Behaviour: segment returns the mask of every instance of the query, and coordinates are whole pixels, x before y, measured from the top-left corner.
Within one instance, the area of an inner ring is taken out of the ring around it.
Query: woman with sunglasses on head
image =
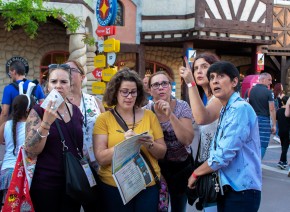
[[[82,83],[86,76],[83,68],[79,62],[74,60],[70,60],[66,62],[70,67],[72,81],[71,86],[71,92],[68,97],[69,102],[78,106],[81,111],[83,115],[83,135],[84,139],[83,141],[84,145],[83,148],[83,152],[84,156],[97,171],[98,165],[95,158],[93,150],[93,144],[92,135],[93,129],[96,119],[100,113],[105,112],[104,106],[100,100],[93,96],[89,94],[82,92]]]
[[[116,73],[109,82],[106,89],[103,100],[109,106],[114,106],[113,111],[108,111],[99,115],[95,123],[93,139],[94,143],[94,152],[100,166],[99,175],[102,182],[101,185],[105,208],[105,211],[127,211],[157,211],[159,191],[158,185],[156,185],[154,180],[146,188],[139,193],[125,205],[123,203],[117,187],[112,175],[112,159],[114,152],[114,146],[121,142],[127,137],[148,131],[149,136],[137,142],[142,142],[141,150],[146,155],[159,178],[160,176],[160,169],[158,165],[157,160],[164,157],[166,150],[166,146],[164,142],[162,130],[156,117],[153,112],[140,108],[145,100],[145,95],[142,81],[136,72],[125,68]],[[123,129],[118,123],[113,113],[115,113],[129,129],[127,132],[123,133]]]
[[[208,159],[209,155],[209,150],[212,140],[217,128],[217,124],[219,115],[222,105],[218,99],[212,94],[207,76],[207,72],[209,67],[216,62],[220,60],[218,58],[215,54],[209,53],[204,53],[197,56],[193,63],[192,72],[189,65],[187,59],[185,59],[186,67],[179,67],[180,75],[184,80],[188,87],[188,91],[191,108],[195,122],[199,126],[200,136],[198,147],[198,162],[202,163]],[[199,202],[197,202],[196,207],[200,209],[203,207],[209,207],[215,204],[204,204],[203,199],[199,199]],[[201,100],[204,99],[204,94],[206,97],[206,104]]]
[[[0,143],[5,146],[5,152],[3,160],[1,167],[0,180],[0,195],[1,207],[2,205],[2,199],[5,200],[5,196],[10,184],[12,178],[12,174],[16,163],[18,152],[20,148],[24,143],[25,139],[25,131],[26,121],[29,111],[33,107],[34,103],[33,99],[28,95],[23,95],[23,94],[15,97],[12,103],[12,111],[9,120],[3,123],[0,128]],[[26,110],[23,109],[26,108]]]
[[[235,66],[229,62],[224,61],[220,61],[211,65],[207,73],[207,77],[210,83],[210,87],[214,95],[221,103],[223,107],[220,113],[217,130],[211,144],[209,158],[193,172],[188,181],[188,187],[193,190],[196,180],[206,174],[217,172],[219,177],[218,185],[222,191],[218,192],[217,203],[217,207],[218,211],[227,212],[233,211],[237,212],[241,212],[245,211],[254,212],[258,211],[261,199],[262,176],[261,163],[261,149],[259,136],[258,119],[254,110],[238,93],[240,86],[239,72]]]
[[[193,166],[193,160],[190,145],[192,142],[194,134],[192,123],[192,113],[188,104],[184,101],[171,97],[172,88],[171,84],[172,80],[166,72],[162,71],[159,71],[150,76],[148,86],[150,88],[150,92],[153,97],[153,103],[146,104],[145,108],[154,111],[161,125],[164,135],[164,139],[167,147],[167,151],[164,159],[159,161],[161,172],[167,183],[169,189],[171,209],[172,212],[181,212],[186,211],[187,198],[186,195],[187,181],[188,177],[185,173],[187,168]],[[191,174],[191,168],[187,171]]]
[[[58,122],[68,149],[74,156],[78,157],[79,152],[82,152],[83,146],[83,131],[82,133],[83,117],[78,107],[66,101],[66,98],[70,91],[71,87],[71,83],[70,66],[66,64],[51,64],[49,67],[47,87],[47,94],[54,89],[62,96],[64,100],[58,108],[55,106],[56,102],[50,101],[46,109],[41,108],[40,105],[35,105],[28,116],[26,127],[26,132],[25,149],[29,157],[36,158],[37,156],[37,161],[33,178],[31,185],[30,192],[31,197],[35,211],[47,212],[56,211],[70,211],[80,212],[81,204],[86,211],[96,211],[96,208],[90,208],[84,203],[72,198],[66,194],[65,185],[65,175],[64,166],[63,145],[60,133],[58,130],[56,122]]]

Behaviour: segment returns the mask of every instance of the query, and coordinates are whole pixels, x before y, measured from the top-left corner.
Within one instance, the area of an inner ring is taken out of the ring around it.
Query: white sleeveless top
[[[83,97],[79,108],[80,109],[82,114],[83,114],[83,144],[84,142],[83,148],[83,152],[85,157],[91,162],[96,161],[93,151],[93,139],[92,137],[94,125],[97,118],[100,114],[101,113],[98,105],[96,101],[95,97],[89,94],[83,93]]]
[[[22,145],[24,144],[25,140],[25,130],[26,122],[19,122],[17,123],[16,132],[16,143],[15,156],[13,153],[14,146],[13,142],[12,125],[12,120],[8,120],[5,125],[4,130],[5,150],[4,158],[3,161],[1,169],[2,170],[9,168],[13,168],[14,169],[18,153],[19,150]]]
[[[212,140],[213,142],[215,132],[216,132],[217,127],[218,123],[218,119],[213,122],[209,124],[205,125],[199,125],[200,133],[200,147],[198,159],[199,162],[203,162],[207,160],[209,156],[209,151]],[[207,102],[207,106],[215,97],[213,95],[212,98]]]

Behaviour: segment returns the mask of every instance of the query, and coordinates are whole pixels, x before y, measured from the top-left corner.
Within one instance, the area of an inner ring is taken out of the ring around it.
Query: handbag
[[[187,188],[187,192],[188,202],[191,206],[199,197],[199,206],[201,211],[203,207],[206,203],[213,203],[217,201],[218,192],[219,192],[218,172],[216,171],[211,173],[204,175],[199,176],[197,180],[195,182],[195,187],[196,188],[192,189]],[[194,162],[194,169],[198,168],[200,165],[204,163],[205,162],[199,162],[198,159],[199,154],[200,150],[200,146],[201,138],[198,145],[198,149]],[[213,147],[216,148],[216,145]]]
[[[164,177],[162,177],[161,175],[160,180],[156,173],[152,165],[146,155],[141,150],[141,154],[148,166],[149,167],[154,179],[156,184],[159,188],[159,196],[158,211],[161,212],[166,212],[168,211],[169,203],[169,196],[168,187]],[[118,123],[125,132],[129,130],[128,126],[122,120],[114,111],[112,108],[110,111],[113,115]]]
[[[61,129],[57,119],[55,121],[59,133],[61,137],[61,141],[63,145],[64,166],[65,174],[65,186],[66,194],[72,198],[86,204],[92,202],[99,201],[99,187],[97,186],[98,182],[98,176],[95,170],[89,166],[89,163],[83,158],[76,145],[76,142],[73,138],[73,142],[78,152],[79,157],[74,156],[68,149],[68,148],[65,144],[65,140]],[[89,177],[88,179],[86,172],[88,172]],[[89,181],[90,178],[90,183]]]
[[[33,175],[36,162],[36,160],[28,158],[23,147],[21,147],[18,154],[15,166],[10,184],[7,193],[2,211],[4,212],[19,211],[27,211],[34,212],[34,210],[29,190],[31,184],[31,180]]]

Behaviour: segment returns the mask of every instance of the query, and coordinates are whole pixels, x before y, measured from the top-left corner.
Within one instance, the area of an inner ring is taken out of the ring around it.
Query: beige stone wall
[[[65,29],[57,24],[48,23],[39,27],[38,35],[33,41],[26,35],[22,29],[14,30],[8,33],[4,28],[4,23],[1,19],[0,21],[0,80],[0,100],[2,100],[3,88],[12,81],[9,78],[6,74],[6,63],[11,57],[15,56],[19,56],[24,58],[28,61],[29,65],[29,72],[27,78],[30,79],[39,79],[40,73],[40,68],[41,60],[48,52],[55,51],[68,51],[68,37]]]

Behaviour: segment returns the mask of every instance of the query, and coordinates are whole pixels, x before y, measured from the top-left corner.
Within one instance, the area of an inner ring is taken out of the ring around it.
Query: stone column
[[[68,31],[67,34],[70,36],[69,41],[69,51],[70,53],[69,60],[74,60],[78,61],[83,67],[86,74],[87,72],[87,65],[86,67],[87,59],[87,54],[86,56],[87,47],[85,43],[83,41],[84,36],[87,31],[86,29],[79,29],[74,33],[72,33]],[[83,91],[86,92],[86,80],[87,82],[86,78],[83,82]]]
[[[92,71],[95,69],[94,64],[94,57],[96,56],[95,51],[96,53],[96,47],[94,44],[93,46],[87,45],[87,54],[86,52],[87,58],[87,85],[88,93],[92,94],[92,83],[96,80],[92,74]]]

